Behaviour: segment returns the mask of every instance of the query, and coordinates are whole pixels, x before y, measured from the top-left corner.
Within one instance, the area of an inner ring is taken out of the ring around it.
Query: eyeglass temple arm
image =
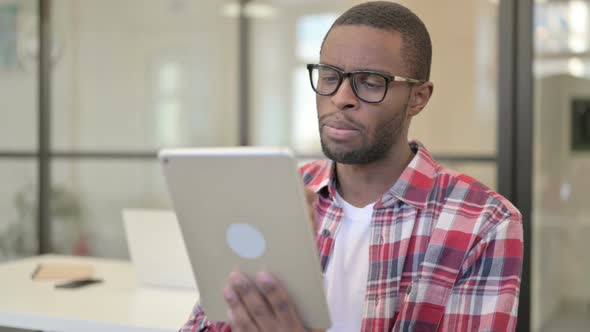
[[[399,76],[393,76],[392,79],[394,81],[402,82],[406,82],[414,84],[421,84],[425,82],[420,80],[409,78],[407,78]]]

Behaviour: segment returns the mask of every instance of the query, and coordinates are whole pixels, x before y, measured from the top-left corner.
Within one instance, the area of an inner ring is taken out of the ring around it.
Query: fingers
[[[302,330],[302,325],[296,311],[295,306],[283,285],[275,278],[268,273],[262,272],[258,274],[256,282],[264,295],[276,317],[280,326],[286,326],[297,327],[293,330]]]
[[[231,296],[226,297],[226,300],[230,306],[232,316],[232,326],[235,325],[237,330],[242,331],[278,331],[276,318],[271,308],[266,300],[260,292],[256,284],[245,275],[241,273],[233,272],[229,277],[229,284],[227,289],[234,292],[238,300],[230,304]]]
[[[224,290],[224,297],[229,306],[228,315],[233,332],[254,332],[258,330],[257,327],[244,306],[241,302],[239,297],[232,287],[228,285]]]

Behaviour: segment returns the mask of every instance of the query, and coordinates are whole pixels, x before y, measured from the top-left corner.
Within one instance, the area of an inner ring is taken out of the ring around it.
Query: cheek
[[[317,108],[319,113],[321,110],[321,108],[325,107],[326,103],[326,97],[317,95],[315,97],[315,105]]]
[[[330,102],[329,97],[316,95],[316,106],[318,114],[318,116],[320,116],[329,112]]]
[[[369,121],[365,121],[367,135],[370,140],[373,140],[375,136],[376,132],[378,128],[378,119],[370,119]]]
[[[368,136],[370,140],[374,139],[378,130],[383,130],[382,126],[386,124],[389,126],[399,126],[402,121],[403,106],[394,103],[390,103],[386,105],[378,105],[381,107],[368,107],[366,111],[361,114],[357,118],[365,127]]]
[[[321,102],[319,96],[316,96],[315,102],[316,106],[317,113],[320,114],[321,112],[321,104],[320,106]]]
[[[364,107],[363,109],[356,112],[353,116],[355,122],[361,125],[364,129],[367,137],[372,138],[377,127],[382,118],[381,114],[382,110],[377,109],[373,109],[370,107]]]

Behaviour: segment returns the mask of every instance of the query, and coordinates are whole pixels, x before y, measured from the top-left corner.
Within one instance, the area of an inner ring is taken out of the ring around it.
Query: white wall
[[[533,239],[533,286],[533,309],[537,324],[541,324],[563,309],[564,304],[576,303],[582,306],[590,302],[590,287],[588,283],[590,265],[583,255],[590,250],[590,206],[587,201],[590,194],[590,177],[587,172],[590,168],[590,152],[571,152],[571,102],[573,98],[590,98],[590,79],[578,78],[567,75],[557,75],[536,79],[535,100],[534,192]]]
[[[56,32],[63,37],[65,46],[64,56],[56,67],[54,84],[55,146],[61,148],[75,148],[105,150],[152,150],[170,143],[188,145],[222,145],[235,144],[237,133],[236,127],[237,59],[236,53],[237,29],[235,20],[221,16],[221,3],[213,1],[166,1],[162,0],[94,1],[55,0]],[[159,86],[163,84],[160,74],[168,64],[179,70],[173,96],[169,96]],[[162,117],[171,116],[168,122],[175,133],[169,142],[162,138]],[[158,104],[167,98],[177,102],[178,110],[159,111]]]
[[[237,143],[237,27],[235,19],[221,16],[222,1],[114,0],[89,1],[55,0],[53,9],[56,35],[63,44],[63,53],[54,69],[53,114],[53,147],[62,150],[103,151],[154,151],[162,146],[232,145]],[[126,257],[127,253],[120,215],[121,209],[127,207],[171,208],[158,164],[154,161],[59,160],[53,166],[54,185],[76,194],[83,209],[82,227],[57,227],[56,244],[60,251],[89,249],[89,253],[99,256]]]

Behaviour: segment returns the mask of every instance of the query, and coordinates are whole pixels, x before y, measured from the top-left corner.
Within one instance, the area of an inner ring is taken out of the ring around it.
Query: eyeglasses
[[[309,72],[310,80],[313,90],[318,94],[324,96],[330,96],[336,93],[343,82],[345,78],[349,78],[356,97],[368,103],[378,103],[384,100],[388,90],[390,82],[395,81],[402,82],[406,82],[410,84],[421,84],[425,82],[415,79],[388,75],[372,71],[362,70],[358,71],[346,72],[336,67],[323,64],[308,64],[307,68]]]

